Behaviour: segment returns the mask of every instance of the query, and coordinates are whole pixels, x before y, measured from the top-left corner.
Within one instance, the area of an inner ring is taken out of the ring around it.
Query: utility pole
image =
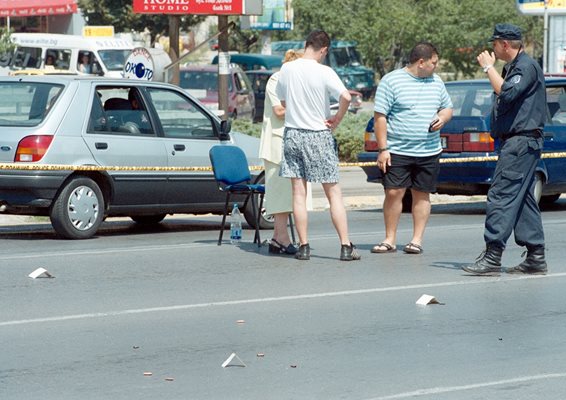
[[[228,16],[224,15],[218,15],[218,28],[221,33],[218,40],[219,47],[218,48],[218,90],[219,110],[223,111],[221,118],[223,120],[228,120],[228,88],[229,68],[230,56],[228,50],[229,50],[228,29]]]
[[[544,22],[543,49],[543,73],[547,73],[548,71],[548,0],[544,0]]]
[[[179,39],[180,19],[179,15],[169,15],[169,55],[174,65],[172,66],[170,78],[170,83],[177,85],[179,84],[179,64],[174,62],[179,59]]]

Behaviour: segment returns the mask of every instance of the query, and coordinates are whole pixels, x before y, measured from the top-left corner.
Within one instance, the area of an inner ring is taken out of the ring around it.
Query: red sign
[[[24,17],[61,14],[72,14],[77,12],[77,7],[76,0],[0,0],[0,17]]]
[[[158,14],[192,14],[215,15],[243,15],[243,0],[133,0],[133,9],[134,13]]]

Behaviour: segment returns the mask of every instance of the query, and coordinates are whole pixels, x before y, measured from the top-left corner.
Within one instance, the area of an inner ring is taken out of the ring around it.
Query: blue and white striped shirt
[[[453,107],[451,100],[440,77],[435,74],[429,77],[421,78],[413,76],[403,68],[387,73],[380,81],[375,97],[374,111],[385,115],[387,119],[387,145],[391,153],[409,156],[423,157],[435,155],[442,152],[439,131],[432,132],[428,131],[430,123],[437,118],[437,112],[442,109]]]

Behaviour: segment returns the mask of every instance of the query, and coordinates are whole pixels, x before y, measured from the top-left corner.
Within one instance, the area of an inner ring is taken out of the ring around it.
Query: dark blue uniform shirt
[[[525,52],[521,52],[513,61],[505,66],[503,72],[504,81],[500,94],[496,98],[492,115],[491,130],[494,137],[506,138],[512,136],[531,133],[538,130],[542,132],[547,116],[546,93],[544,75],[539,65],[529,56]]]

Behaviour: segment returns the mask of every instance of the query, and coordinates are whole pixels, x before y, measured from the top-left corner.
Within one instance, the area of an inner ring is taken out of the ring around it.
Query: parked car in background
[[[471,157],[477,158],[496,156],[499,145],[499,141],[490,137],[490,112],[493,99],[493,89],[487,80],[462,81],[446,82],[446,87],[454,105],[453,119],[440,131],[443,149],[437,188],[437,193],[452,195],[486,195],[490,186],[497,161],[477,160],[467,160]],[[544,144],[543,157],[537,165],[535,176],[535,197],[541,202],[555,202],[562,193],[566,193],[566,157],[544,158],[544,154],[566,152],[566,77],[546,77],[548,120],[544,128]],[[377,144],[373,132],[373,120],[371,126],[366,127],[365,140],[365,151],[358,155],[358,162],[374,162],[377,158]],[[381,171],[375,166],[363,167],[369,182],[381,182]]]
[[[261,122],[263,118],[265,97],[265,93],[267,82],[271,76],[276,71],[270,70],[252,70],[250,71],[246,71],[246,73],[251,82],[255,97],[255,115],[254,122]],[[349,90],[350,94],[352,98],[348,112],[355,113],[362,107],[362,100],[363,96],[359,91]],[[337,99],[331,98],[331,104],[330,105],[331,111],[336,112],[339,105]]]
[[[231,133],[229,120],[223,122],[194,97],[176,86],[164,83],[134,80],[45,75],[34,76],[5,77],[0,79],[0,163],[34,168],[30,170],[12,168],[0,169],[0,212],[7,214],[38,215],[49,216],[55,231],[65,238],[80,239],[93,237],[106,216],[128,216],[138,223],[157,224],[169,213],[222,213],[226,195],[218,190],[212,170],[177,171],[159,167],[210,167],[209,151],[212,146],[226,143],[237,145],[243,149],[251,165],[263,165],[258,158],[259,139],[235,132]],[[48,165],[62,165],[116,168],[97,170],[51,169]],[[250,201],[242,212],[249,224],[255,227]],[[260,227],[272,228],[272,223],[262,217]],[[263,174],[254,170],[254,181],[261,182]],[[243,205],[244,196],[233,199]]]
[[[281,55],[271,55],[252,53],[237,53],[233,54],[230,54],[230,64],[236,64],[245,71],[254,70],[279,70],[282,64],[283,56]],[[214,65],[218,64],[218,57],[216,54],[211,63]]]
[[[353,41],[332,41],[331,46],[327,55],[324,60],[324,64],[330,66],[338,75],[348,89],[359,91],[363,94],[364,99],[369,99],[374,95],[376,87],[375,78],[375,74],[373,70],[362,65],[361,57],[356,48],[357,43]],[[303,49],[305,41],[275,41],[271,43],[272,54],[283,56],[288,49]]]
[[[180,75],[179,86],[186,90],[195,97],[212,110],[216,112],[219,108],[218,101],[218,66],[212,65],[191,65],[180,68]],[[237,65],[231,65],[228,83],[228,111],[229,117],[233,119],[240,118],[245,118],[254,119],[255,115],[255,97],[252,85],[245,73]]]
[[[250,70],[245,72],[251,82],[251,86],[254,92],[255,102],[255,113],[254,122],[259,122],[263,121],[264,107],[266,86],[268,81],[271,76],[275,71],[271,70],[259,69],[261,70]]]

